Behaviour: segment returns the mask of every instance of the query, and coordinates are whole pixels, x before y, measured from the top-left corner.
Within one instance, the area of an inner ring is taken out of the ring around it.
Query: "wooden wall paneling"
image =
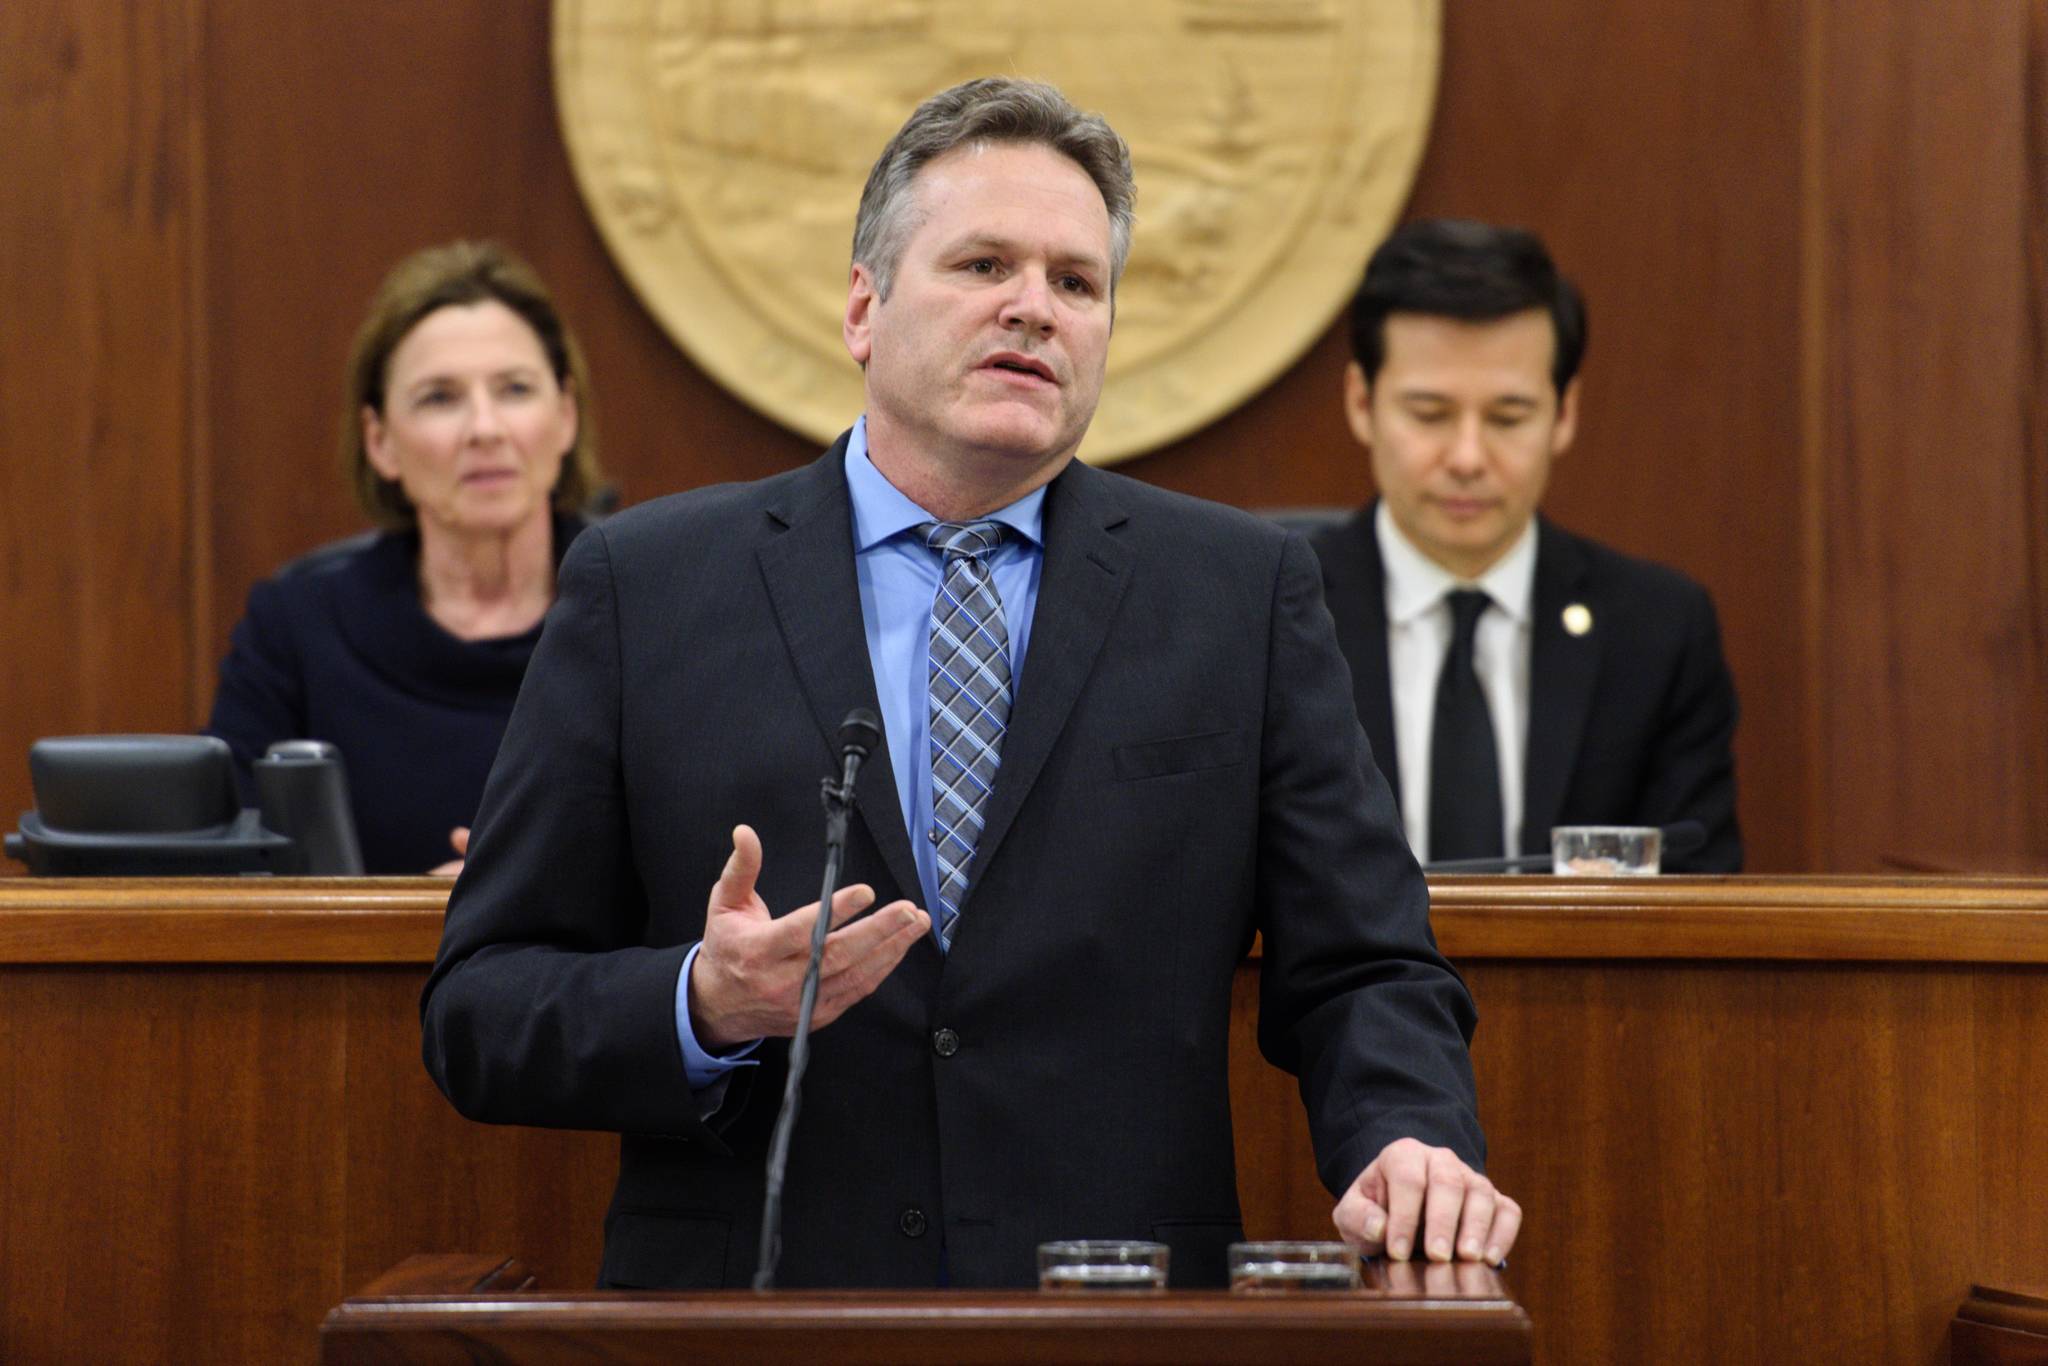
[[[1773,1279],[1774,1337],[1788,1360],[1834,1357],[1905,1363],[1936,1360],[1950,1319],[1974,1278],[1979,1235],[1969,1214],[1983,1188],[2010,1178],[1979,1146],[1973,1120],[1974,1068],[1957,1063],[1973,1056],[1976,1031],[2010,1027],[1975,1014],[1972,972],[1917,967],[1879,973],[1818,968],[1775,973],[1759,1021],[1770,1032],[1760,1040],[1752,1138],[1775,1143],[1758,1181],[1734,1197],[1741,1215],[1730,1226],[1756,1232],[1717,1254],[1751,1253]],[[1840,1296],[1821,1310],[1815,1304],[1851,1267],[1897,1293]],[[1731,1214],[1724,1184],[1706,1173],[1700,1184],[1723,1188],[1716,1214]]]
[[[336,987],[287,974],[207,970],[201,986],[190,971],[50,967],[9,970],[0,1000],[0,1257],[0,1358],[17,1361],[276,1360],[281,1328],[315,1321],[340,1279],[343,1036],[325,1027]]]
[[[413,1253],[516,1246],[526,1251],[529,1268],[549,1286],[570,1289],[595,1287],[602,1248],[602,1220],[617,1173],[618,1138],[611,1134],[478,1125],[461,1117],[434,1086],[422,1063],[417,1001],[425,980],[424,970],[411,966],[351,975],[346,982],[346,1032],[350,1044],[346,1072],[346,1213],[340,1294],[365,1283]]]
[[[2024,274],[2022,288],[2027,307],[2025,350],[2030,389],[2022,405],[2021,457],[2028,479],[2025,519],[2030,553],[2023,569],[2029,588],[2032,645],[2037,663],[2048,650],[2048,549],[2048,0],[2034,0],[2029,7],[2024,61],[2025,89],[2022,113]],[[2048,780],[2031,790],[2026,828],[2037,833],[2048,827]],[[2038,745],[2042,728],[2035,726],[2034,736]]]
[[[1482,1015],[1473,1055],[1493,1174],[1530,1214],[1508,1281],[1536,1323],[1538,1361],[1929,1361],[1972,1282],[2046,1293],[2048,1179],[2032,1156],[2048,1120],[2048,1075],[2031,1042],[2048,1030],[2048,883],[1678,879],[1581,887],[1581,912],[1626,901],[1639,931],[1608,945],[1548,879],[1461,879],[1436,886],[1443,948],[1463,966]],[[361,905],[325,882],[158,884],[77,884],[16,882],[0,889],[0,1243],[0,1359],[114,1361],[307,1359],[320,1310],[406,1254],[515,1242],[549,1286],[589,1284],[615,1154],[610,1136],[471,1125],[452,1115],[420,1069],[415,1000],[426,969],[417,923],[440,889],[425,879],[368,887],[388,903],[382,945],[366,943]],[[1255,965],[1236,982],[1232,1099],[1248,1232],[1326,1237],[1330,1200],[1314,1174],[1294,1081],[1255,1060]],[[1797,950],[1701,954],[1697,932],[1743,906]],[[200,897],[251,926],[251,966],[217,963],[222,927],[183,914]],[[134,922],[147,964],[99,964],[119,918]],[[291,941],[252,933],[277,918],[335,921]],[[1562,954],[1548,952],[1514,920],[1556,926]],[[167,956],[169,935],[195,925],[191,962]],[[2022,950],[2001,957],[1994,940],[2016,917],[2033,924],[2012,937]],[[1944,914],[1957,925],[1951,950],[1930,924]]]
[[[195,130],[187,5],[109,6],[77,0],[21,0],[0,7],[0,138],[8,170],[0,179],[0,601],[0,807],[7,824],[31,803],[25,754],[33,738],[56,732],[180,729],[189,710],[187,438],[192,418],[189,167]]]
[[[1714,592],[1743,707],[1737,745],[1740,808],[1752,871],[1808,868],[1800,842],[1801,620],[1797,609],[1798,483],[1797,177],[1796,12],[1788,5],[1699,3],[1614,7],[1483,3],[1446,6],[1447,91],[1414,209],[1522,223],[1540,232],[1588,297],[1590,328],[1581,434],[1558,468],[1546,506],[1565,525],[1691,573]]]
[[[2025,1134],[2048,1119],[2036,1068],[2014,1051],[2048,1009],[2048,980],[2036,969],[1806,965],[1469,961],[1463,964],[1482,1015],[1473,1051],[1493,1178],[1524,1205],[1527,1223],[1506,1279],[1535,1322],[1537,1363],[1850,1360],[1916,1366],[1938,1359],[1948,1321],[1974,1281],[2039,1287],[2045,1265],[2042,1180]],[[1251,1236],[1327,1237],[1330,1198],[1316,1181],[1293,1080],[1265,1066],[1240,1064],[1232,1085],[1240,1149],[1270,1156],[1239,1171]],[[1239,1017],[1236,1047],[1250,1047],[1251,1021]]]
[[[338,1013],[340,984],[295,971],[201,970],[206,975],[200,1003],[188,1003],[196,988],[149,972],[138,976],[154,1027],[188,1027],[192,1038],[179,1050],[180,1070],[157,1083],[195,1113],[180,1122],[172,1160],[181,1179],[167,1194],[183,1223],[170,1250],[177,1303],[171,1321],[208,1356],[224,1360],[266,1360],[341,1268],[340,1244],[346,1192],[337,1178],[349,1117],[343,1085],[348,1037],[330,1026]],[[275,1290],[253,1301],[246,1291],[253,1267],[263,1267]]]
[[[1816,4],[1821,176],[1827,218],[1820,242],[1823,596],[1821,676],[1824,802],[1819,846],[1829,867],[1868,867],[1890,852],[1919,849],[1965,863],[1973,855],[2048,854],[2048,677],[2044,677],[2048,585],[2042,565],[2043,276],[2042,66],[2048,35],[2039,7],[1983,2],[1942,8]]]
[[[1717,589],[1747,710],[1739,752],[1756,867],[1799,867],[1797,618],[1787,566],[1794,543],[1796,370],[1790,251],[1758,250],[1796,223],[1786,85],[1797,53],[1776,6],[1750,6],[1737,26],[1720,6],[1695,3],[1645,16],[1578,17],[1566,6],[1449,5],[1441,105],[1414,208],[1524,220],[1544,230],[1594,298],[1591,408],[1583,445],[1560,470],[1556,504],[1566,520],[1622,545],[1678,562]],[[213,634],[219,649],[250,582],[293,554],[357,525],[331,469],[336,380],[347,337],[376,278],[405,250],[462,233],[498,233],[529,253],[553,284],[591,353],[607,461],[632,500],[726,478],[754,477],[807,459],[812,447],[719,391],[653,325],[611,265],[578,200],[554,120],[541,7],[367,5],[342,17],[244,3],[210,6],[208,53],[209,202],[214,205],[209,329],[220,357],[212,400],[218,451]],[[1285,378],[1212,428],[1125,468],[1140,478],[1247,505],[1358,501],[1370,488],[1336,403],[1347,348],[1340,321]],[[293,53],[289,81],[274,75],[277,52]]]
[[[616,1135],[475,1125],[454,1114],[420,1064],[416,1002],[426,967],[416,961],[400,966],[318,964],[97,966],[11,964],[0,973],[0,1245],[0,1361],[311,1361],[319,1316],[345,1293],[415,1251],[518,1242],[558,1286],[594,1285],[605,1209],[616,1172]]]
[[[1978,1],[1951,14],[1888,6],[1673,3],[1625,12],[1558,1],[1543,5],[1448,5],[1441,104],[1412,209],[1519,219],[1542,229],[1592,296],[1595,333],[1583,443],[1561,467],[1552,505],[1568,523],[1690,569],[1717,591],[1747,711],[1738,752],[1755,867],[1865,867],[1908,838],[2007,853],[2048,853],[2048,754],[2037,740],[2048,632],[2044,196],[2044,7]],[[576,196],[553,116],[545,6],[367,4],[329,14],[238,1],[117,11],[67,0],[7,5],[0,106],[12,172],[0,197],[6,337],[0,339],[0,625],[11,651],[0,681],[0,800],[27,801],[16,753],[39,732],[193,725],[248,584],[294,554],[359,525],[331,466],[339,362],[370,287],[403,251],[463,233],[505,236],[548,274],[592,353],[609,461],[631,499],[795,464],[811,446],[723,394],[673,348],[611,266]],[[1215,427],[1129,467],[1138,476],[1247,505],[1356,500],[1368,489],[1333,399],[1346,348],[1335,325],[1288,376]]]
[[[2036,1108],[2040,1097],[2048,1096],[2048,1049],[2042,1048],[2040,1031],[2016,1025],[2025,1017],[2039,982],[2027,970],[2015,968],[1977,976],[1973,1017],[1984,1024],[1972,1036],[1969,1056],[1973,1073],[1975,1153],[1980,1166],[2000,1176],[1979,1189],[1971,1218],[1976,1237],[1969,1270],[1976,1283],[2048,1297],[2048,1165],[2040,1160],[2044,1124]]]
[[[1535,1323],[1537,1362],[1691,1361],[1926,1363],[1938,1359],[1949,1320],[1975,1283],[2048,1294],[2048,1176],[2033,1155],[2048,1117],[2048,1066],[2032,1043],[2048,1025],[2039,882],[1662,879],[1654,889],[1523,879],[1451,879],[1434,884],[1437,935],[1468,981],[1481,1015],[1472,1050],[1492,1176],[1524,1205],[1528,1222],[1506,1278]],[[1243,1204],[1253,1236],[1325,1236],[1331,1199],[1316,1179],[1294,1081],[1255,1060],[1253,964],[1241,968],[1233,1027],[1233,1103]]]
[[[811,443],[759,417],[705,379],[647,315],[610,262],[576,191],[553,108],[546,5],[470,0],[427,6],[381,0],[334,9],[230,0],[207,6],[208,190],[213,210],[208,327],[217,359],[210,392],[217,438],[214,553],[214,656],[222,652],[250,585],[295,555],[365,524],[339,476],[335,450],[346,348],[380,278],[408,252],[457,237],[495,237],[527,256],[546,279],[589,355],[605,466],[630,501],[714,481],[764,476],[816,454]]]
[[[1230,1049],[1233,1135],[1239,1159],[1238,1185],[1247,1238],[1256,1240],[1294,1238],[1322,1239],[1335,1236],[1330,1217],[1334,1202],[1316,1175],[1305,1114],[1295,1079],[1263,1062],[1257,1047],[1258,976],[1255,965],[1239,965],[1233,984]],[[1269,1154],[1268,1161],[1244,1161],[1242,1154]],[[1289,1154],[1293,1160],[1275,1160]]]
[[[1591,329],[1580,440],[1558,467],[1546,507],[1567,526],[1693,573],[1714,592],[1744,708],[1738,740],[1741,810],[1753,870],[1810,868],[1804,843],[1800,547],[1798,252],[1798,26],[1794,7],[1695,0],[1644,7],[1479,3],[1445,5],[1445,58],[1436,119],[1408,215],[1473,216],[1532,227],[1588,295]],[[1139,477],[1238,504],[1359,503],[1372,493],[1368,470],[1338,411],[1338,387],[1350,350],[1342,313],[1321,342],[1274,387],[1204,433],[1126,467]]]
[[[2048,760],[2037,720],[2048,697],[2048,358],[2043,216],[2048,29],[2043,7],[1979,0],[1956,11],[1677,0],[1645,10],[1476,0],[1446,7],[1441,103],[1411,211],[1473,213],[1536,225],[1589,290],[1595,319],[1584,436],[1560,470],[1551,505],[1568,524],[1688,569],[1715,589],[1746,710],[1737,750],[1754,868],[1867,867],[1909,839],[1921,853],[2048,854]],[[461,234],[506,237],[550,278],[593,358],[608,462],[630,499],[789,467],[812,448],[711,385],[653,324],[609,261],[577,198],[553,115],[546,6],[374,1],[331,13],[237,1],[116,11],[71,0],[25,0],[0,14],[0,115],[12,171],[0,193],[0,606],[0,812],[27,804],[18,754],[41,732],[196,725],[248,585],[296,553],[360,526],[332,463],[340,359],[370,289],[404,251]],[[1230,418],[1129,468],[1136,476],[1249,505],[1356,501],[1369,490],[1334,399],[1346,347],[1336,324],[1296,368]]]

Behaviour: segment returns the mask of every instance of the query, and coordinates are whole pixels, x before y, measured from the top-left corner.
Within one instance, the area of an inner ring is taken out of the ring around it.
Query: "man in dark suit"
[[[1399,804],[1412,849],[1427,861],[1547,852],[1553,825],[1700,823],[1704,844],[1666,859],[1666,871],[1739,872],[1742,862],[1731,746],[1738,708],[1709,594],[1677,571],[1625,555],[1559,528],[1536,512],[1553,464],[1569,448],[1577,425],[1586,315],[1579,295],[1532,233],[1464,221],[1428,220],[1399,227],[1373,256],[1352,307],[1353,360],[1346,372],[1344,403],[1353,432],[1369,452],[1380,496],[1347,522],[1314,533],[1328,606],[1352,671],[1357,712]]]
[[[887,739],[863,770],[821,980],[814,1049],[789,1162],[781,1282],[796,1285],[1029,1284],[1037,1242],[1068,1236],[1158,1237],[1171,1245],[1176,1284],[1220,1283],[1227,1243],[1240,1235],[1226,1079],[1232,969],[1263,931],[1261,1046],[1300,1078],[1339,1230],[1363,1250],[1497,1261],[1513,1243],[1521,1212],[1485,1179],[1468,1056],[1472,1003],[1429,934],[1426,893],[1356,724],[1306,544],[1241,514],[1090,469],[1072,458],[1095,408],[1132,216],[1128,151],[1108,125],[1035,83],[984,80],[929,99],[884,151],[861,202],[843,332],[865,375],[867,413],[818,463],[756,484],[700,490],[621,513],[577,541],[488,788],[422,1009],[428,1069],[464,1114],[491,1121],[613,1129],[624,1135],[601,1280],[638,1287],[744,1284],[759,1245],[763,1166],[816,905],[789,912],[817,879],[818,784],[849,708],[878,709]]]

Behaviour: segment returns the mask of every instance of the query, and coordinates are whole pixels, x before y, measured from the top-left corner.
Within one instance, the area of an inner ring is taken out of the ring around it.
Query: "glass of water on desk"
[[[1553,874],[1560,876],[1587,876],[1604,877],[1656,875],[1661,868],[1662,831],[1655,827],[1603,826],[1562,826],[1552,829]]]
[[[1151,1241],[1092,1239],[1052,1242],[1039,1245],[1037,1252],[1040,1289],[1051,1291],[1163,1292],[1167,1284],[1169,1249],[1165,1244]]]
[[[1233,1243],[1229,1248],[1230,1290],[1238,1294],[1264,1294],[1357,1289],[1361,1286],[1360,1263],[1357,1254],[1343,1242],[1269,1241]]]

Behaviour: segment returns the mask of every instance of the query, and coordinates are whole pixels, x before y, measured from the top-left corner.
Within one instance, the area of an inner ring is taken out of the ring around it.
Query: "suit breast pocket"
[[[1195,734],[1119,746],[1114,751],[1114,771],[1118,780],[1131,781],[1229,767],[1244,762],[1246,746],[1243,731],[1236,729],[1223,729]]]

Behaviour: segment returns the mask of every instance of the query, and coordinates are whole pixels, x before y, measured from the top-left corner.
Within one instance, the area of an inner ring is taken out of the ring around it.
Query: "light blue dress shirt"
[[[928,682],[931,608],[943,573],[942,556],[909,532],[921,523],[938,520],[889,483],[868,457],[865,417],[855,423],[843,461],[852,509],[856,575],[866,639],[900,807],[910,836],[925,909],[938,905],[937,854],[931,841],[933,793],[929,747]],[[1009,640],[1013,691],[1021,687],[1043,564],[1043,508],[1044,486],[987,516],[1012,530],[990,559],[991,574],[1002,602]],[[676,990],[676,1025],[691,1089],[701,1091],[749,1058],[755,1044],[725,1057],[710,1056],[696,1041],[687,1009],[687,981],[700,944],[686,956]]]

